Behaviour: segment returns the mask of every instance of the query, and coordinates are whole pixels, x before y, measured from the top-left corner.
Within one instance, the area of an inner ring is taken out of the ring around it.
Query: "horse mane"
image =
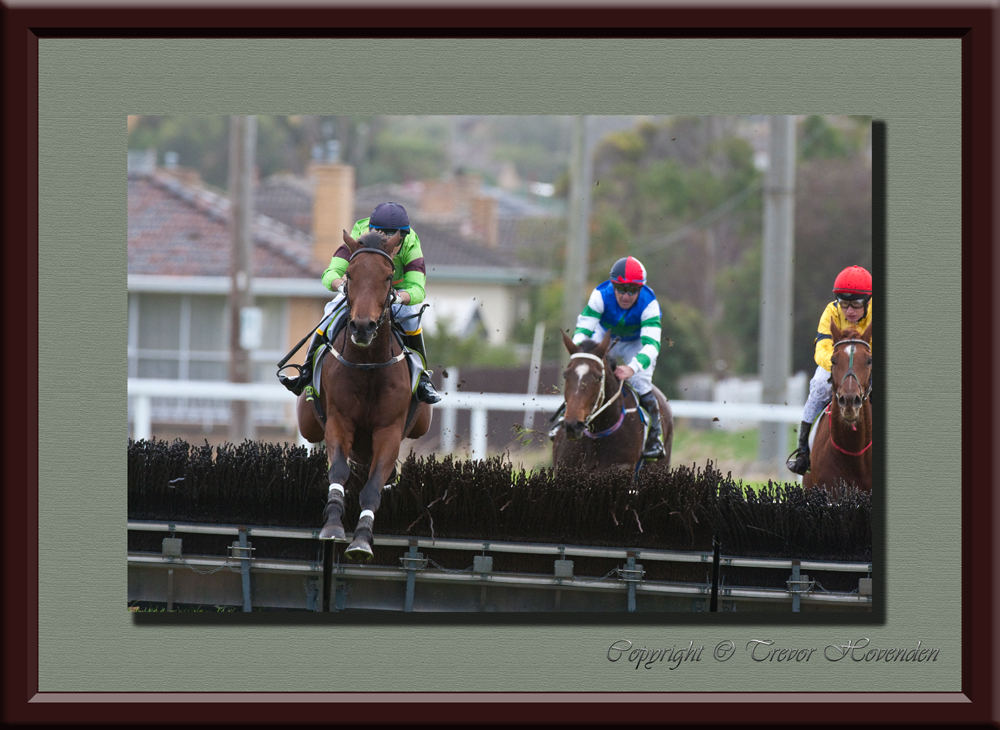
[[[596,349],[600,342],[590,339],[586,339],[581,341],[578,346],[582,352],[587,352],[589,353]],[[616,367],[616,358],[607,357],[609,356],[605,352],[604,361],[610,365],[612,372]]]
[[[381,249],[384,242],[388,238],[385,234],[376,230],[367,232],[355,240],[360,244],[360,248],[374,248]]]

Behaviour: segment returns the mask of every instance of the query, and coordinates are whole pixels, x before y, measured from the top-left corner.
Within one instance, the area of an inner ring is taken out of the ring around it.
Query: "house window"
[[[229,310],[227,297],[206,295],[135,293],[129,294],[128,377],[208,381],[228,381],[229,341]],[[263,347],[251,353],[253,379],[257,382],[274,382],[275,363],[284,356],[286,301],[280,298],[258,298],[254,305],[263,309]],[[153,398],[153,420],[161,422],[212,424],[229,422],[229,402],[187,398]],[[254,421],[264,424],[284,423],[286,416],[283,403],[259,404],[253,406]]]

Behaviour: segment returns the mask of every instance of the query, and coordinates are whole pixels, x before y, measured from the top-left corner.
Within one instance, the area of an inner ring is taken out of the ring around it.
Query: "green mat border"
[[[123,506],[113,504],[122,487],[123,450],[112,445],[124,438],[124,373],[119,377],[124,349],[124,113],[324,111],[281,107],[285,95],[318,93],[327,67],[315,62],[306,78],[267,88],[275,100],[259,93],[257,68],[292,63],[282,44],[328,48],[321,41],[257,42],[245,66],[217,47],[240,45],[234,40],[200,53],[197,41],[89,41],[43,39],[40,45],[40,167],[41,187],[39,317],[51,322],[58,302],[72,296],[80,309],[63,316],[66,345],[82,353],[93,368],[82,375],[86,388],[69,407],[87,415],[95,430],[53,459],[45,420],[53,415],[49,384],[65,381],[49,344],[40,346],[40,476],[40,687],[43,691],[262,690],[323,688],[259,675],[249,688],[226,678],[221,665],[144,669],[135,662],[162,654],[168,666],[182,656],[197,666],[200,653],[219,650],[235,632],[252,636],[238,651],[243,660],[282,644],[302,655],[303,629],[292,627],[224,629],[200,626],[186,633],[136,626],[110,609],[121,602],[124,569],[111,580],[94,574],[93,565],[121,565]],[[903,350],[908,323],[891,315],[912,308],[914,295],[902,282],[933,279],[943,288],[960,291],[959,191],[958,40],[884,41],[699,41],[693,42],[587,41],[595,56],[628,64],[628,45],[658,45],[669,78],[647,94],[668,98],[682,111],[700,113],[865,112],[886,120],[889,130],[889,212],[888,343],[893,377],[911,374],[905,362],[892,359],[895,342]],[[828,670],[818,679],[783,673],[741,678],[720,671],[696,678],[670,677],[669,687],[648,676],[610,676],[607,664],[592,660],[609,638],[635,629],[625,622],[618,627],[469,627],[403,628],[404,635],[346,627],[324,631],[416,664],[416,648],[447,630],[455,641],[485,642],[494,663],[488,668],[465,651],[437,657],[433,681],[399,670],[382,677],[376,689],[440,691],[440,683],[467,688],[473,674],[489,673],[492,689],[642,691],[685,690],[717,678],[729,689],[776,690],[789,686],[817,691],[832,678]],[[593,60],[557,52],[570,44],[544,42],[544,75],[523,65],[520,93],[480,95],[470,107],[478,112],[629,112],[630,90],[649,82],[638,73],[655,67],[647,50],[636,53],[626,71],[582,102],[575,96],[580,78],[593,79]],[[930,677],[900,673],[879,685],[886,690],[956,691],[959,687],[961,632],[947,621],[956,614],[954,594],[946,602],[901,591],[899,609],[891,586],[885,635],[923,634],[942,643],[953,658]],[[406,71],[389,79],[389,97],[423,81],[431,91],[415,111],[463,111],[447,104],[448,95],[475,81],[463,66],[451,83],[426,75],[443,47],[451,59],[462,43],[451,40],[432,51],[393,55],[364,70],[375,78],[393,63]],[[896,418],[918,412],[905,388],[889,384],[889,496],[910,471],[897,468],[897,454],[911,465],[918,489],[940,478],[926,463],[926,440],[904,428],[896,431]],[[934,514],[932,523],[906,508],[889,514],[889,551],[893,551],[895,516],[916,533],[931,528],[954,539],[953,549],[944,549],[944,572],[958,576],[958,508]],[[49,539],[63,531],[70,516],[55,503],[80,490],[96,498],[87,518],[109,532],[90,538],[82,535],[72,550]],[[336,89],[358,113],[382,111],[356,77]],[[732,55],[732,63],[694,69],[712,44],[755,50]],[[945,308],[934,322],[958,346],[958,306]],[[828,84],[814,83],[808,72],[835,58],[842,66]],[[875,677],[855,670],[840,688],[870,689]],[[757,73],[789,82],[762,91],[745,82]],[[202,102],[184,102],[191,79],[206,80],[226,85],[201,84]],[[960,429],[955,430],[952,459],[942,481],[959,472]],[[328,52],[325,63],[335,56],[338,80],[357,54]],[[816,638],[821,631],[780,627],[785,640]],[[84,599],[69,607],[54,601],[68,588]],[[490,62],[490,43],[475,42],[475,56]],[[901,562],[916,579],[928,567],[919,548],[920,568]],[[930,221],[922,208],[930,202],[947,209]],[[961,397],[957,377],[942,396]],[[553,676],[549,670],[569,665],[574,676]],[[945,578],[943,592],[959,590],[958,580]],[[80,273],[69,282],[58,276],[66,267]],[[837,52],[815,53],[816,45],[842,46]],[[527,643],[541,647],[529,657],[518,651]],[[650,641],[671,628],[648,627]],[[850,93],[866,80],[879,89]],[[76,116],[57,113],[71,99]],[[928,154],[927,135],[932,135],[937,149]],[[913,212],[920,225],[898,219]],[[110,506],[119,527],[104,519]],[[923,262],[908,254],[919,247]],[[837,93],[847,91],[848,109]]]

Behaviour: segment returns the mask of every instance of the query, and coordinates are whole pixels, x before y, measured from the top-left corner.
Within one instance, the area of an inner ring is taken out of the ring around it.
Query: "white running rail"
[[[294,403],[296,397],[278,384],[128,378],[128,397],[132,402],[132,436],[135,440],[152,438],[152,398],[159,397]],[[435,409],[442,413],[442,424],[451,424],[451,429],[443,429],[442,450],[449,453],[455,448],[454,413],[458,410],[470,410],[470,442],[472,459],[483,459],[487,454],[487,411],[535,411],[554,412],[563,401],[562,395],[536,395],[445,391]],[[670,405],[674,416],[723,421],[727,419],[754,420],[769,422],[800,423],[802,414],[802,406],[671,400]],[[300,434],[298,443],[305,443]]]

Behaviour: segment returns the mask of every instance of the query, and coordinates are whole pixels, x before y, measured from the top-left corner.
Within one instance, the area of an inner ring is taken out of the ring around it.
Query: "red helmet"
[[[612,268],[610,274],[610,279],[613,283],[626,284],[635,284],[644,285],[646,282],[646,271],[644,266],[634,257],[628,256],[617,261]]]
[[[862,267],[856,265],[844,269],[837,277],[834,284],[833,294],[854,294],[868,297],[872,297],[872,277],[870,273]]]

